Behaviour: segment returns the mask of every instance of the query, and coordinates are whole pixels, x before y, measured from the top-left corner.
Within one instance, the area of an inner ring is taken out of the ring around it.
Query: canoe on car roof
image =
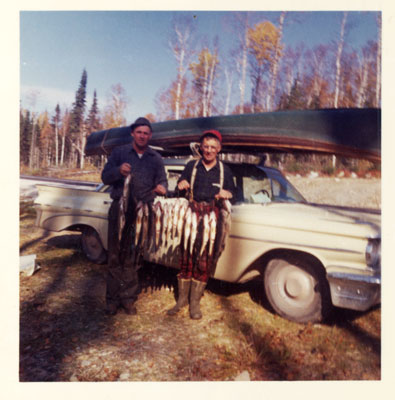
[[[222,152],[238,152],[257,153],[278,151],[287,152],[308,152],[332,154],[349,157],[363,158],[376,162],[381,160],[381,110],[373,108],[358,109],[350,108],[346,109],[293,110],[248,114],[193,118],[152,123],[153,135],[150,145],[162,148],[163,155],[177,155],[190,154],[190,143],[198,141],[203,130],[216,129],[220,131],[223,137]],[[105,154],[110,154],[114,147],[131,142],[130,126],[92,132],[88,137],[85,152],[86,156]]]

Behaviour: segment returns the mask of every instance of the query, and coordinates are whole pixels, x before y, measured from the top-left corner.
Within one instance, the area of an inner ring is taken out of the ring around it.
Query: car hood
[[[242,223],[279,227],[290,229],[347,236],[373,238],[380,237],[381,233],[381,216],[379,212],[375,213],[352,208],[328,206],[324,205],[295,203],[268,203],[266,204],[246,204],[233,206],[232,211],[232,221]]]

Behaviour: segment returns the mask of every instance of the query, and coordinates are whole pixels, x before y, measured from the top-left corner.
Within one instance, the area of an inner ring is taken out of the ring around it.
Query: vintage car
[[[263,279],[265,294],[274,310],[283,317],[298,322],[321,321],[334,306],[363,311],[380,302],[381,270],[381,212],[377,211],[308,203],[279,170],[258,163],[228,162],[233,172],[237,191],[231,213],[231,226],[225,248],[218,261],[213,278],[229,282],[243,283],[253,279]],[[55,231],[72,230],[82,232],[82,249],[90,260],[101,263],[106,260],[107,236],[107,213],[111,202],[108,185],[99,184],[95,189],[78,189],[38,185],[38,196],[34,202],[37,213],[36,225],[47,230]],[[166,170],[169,178],[170,190],[174,189],[176,180],[189,158],[165,158]],[[152,262],[148,254],[145,261]],[[170,267],[178,266],[164,263]]]

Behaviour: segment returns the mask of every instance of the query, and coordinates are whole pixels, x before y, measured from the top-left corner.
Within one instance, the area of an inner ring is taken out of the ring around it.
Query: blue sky
[[[87,90],[88,94],[87,105],[89,109],[94,89],[98,92],[99,106],[102,110],[106,103],[108,93],[112,85],[119,83],[125,88],[129,101],[126,118],[129,123],[138,116],[156,112],[154,100],[161,88],[167,87],[176,76],[176,63],[168,45],[172,28],[173,11],[21,11],[20,16],[20,82],[21,106],[38,111],[46,110],[52,114],[58,101],[62,109],[71,107],[84,67],[88,74]],[[320,12],[288,13],[283,38],[286,45],[295,46],[302,43],[307,47],[338,40],[342,16],[342,12]],[[222,56],[226,57],[230,48],[235,47],[232,27],[229,23],[229,12],[200,11],[188,13],[192,24],[196,24],[196,44],[205,39],[212,43],[214,36],[218,36]],[[349,28],[347,35],[348,45],[357,48],[377,38],[376,14],[372,12],[350,12],[348,20]],[[254,18],[258,20],[260,16],[275,21],[280,13],[272,12],[260,13],[254,12]],[[31,93],[36,93],[36,103],[31,102]],[[237,94],[236,84],[233,91]]]

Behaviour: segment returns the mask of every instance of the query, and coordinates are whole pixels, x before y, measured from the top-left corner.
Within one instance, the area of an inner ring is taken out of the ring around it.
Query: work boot
[[[189,305],[190,317],[193,319],[200,319],[202,318],[202,314],[200,308],[200,301],[206,286],[206,282],[204,282],[192,280],[191,286],[190,307]]]
[[[130,302],[124,301],[123,303],[122,301],[122,306],[126,314],[131,315],[135,315],[137,314],[137,310],[135,305],[134,302]]]
[[[117,313],[118,309],[118,304],[113,302],[108,302],[106,305],[106,310],[105,310],[107,315],[115,315]]]
[[[191,284],[191,280],[190,279],[186,279],[178,278],[178,297],[176,305],[172,308],[167,311],[168,316],[169,315],[175,315],[179,310],[189,304],[189,293]]]

